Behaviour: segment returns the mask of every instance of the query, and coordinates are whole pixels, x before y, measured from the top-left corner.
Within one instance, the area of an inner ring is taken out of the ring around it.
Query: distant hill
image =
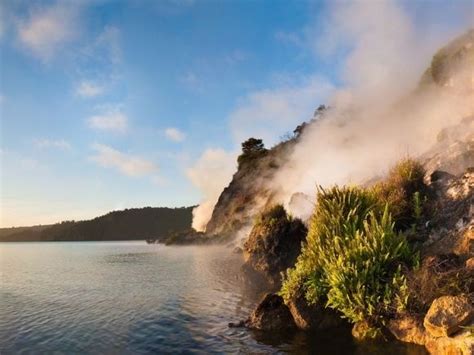
[[[169,208],[158,208],[146,207],[114,211],[91,220],[79,221],[65,221],[57,224],[26,227],[0,228],[0,242],[27,241],[101,241],[124,240],[142,240],[149,239],[164,240],[173,233],[182,232],[191,229],[193,207]]]

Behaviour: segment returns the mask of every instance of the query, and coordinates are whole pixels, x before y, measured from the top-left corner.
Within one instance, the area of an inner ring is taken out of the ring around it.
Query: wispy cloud
[[[28,49],[32,54],[44,61],[50,60],[59,49],[66,43],[74,39],[78,34],[78,28],[77,24],[78,20],[79,8],[68,3],[59,2],[54,5],[37,9],[31,12],[28,17],[17,21],[17,26],[18,38],[22,45]]]
[[[151,161],[138,156],[136,156],[124,153],[109,146],[101,144],[95,144],[91,147],[95,150],[95,154],[89,158],[100,166],[107,168],[112,168],[127,176],[138,177],[152,175],[154,180],[158,171],[158,165]]]
[[[249,56],[249,54],[248,53],[238,49],[235,49],[224,57],[226,63],[230,65],[237,64],[237,63],[245,61]]]
[[[165,130],[165,136],[170,140],[176,142],[181,142],[185,139],[186,135],[183,132],[176,128],[170,127]]]
[[[69,150],[72,148],[71,147],[70,143],[63,139],[58,140],[42,139],[35,139],[34,141],[34,145],[39,148],[51,148],[63,150]]]
[[[90,98],[95,97],[101,95],[104,91],[104,87],[95,82],[86,80],[83,80],[77,85],[76,90],[76,94],[84,98]]]
[[[117,107],[112,107],[105,109],[102,113],[92,116],[87,119],[87,123],[90,128],[98,130],[109,131],[120,133],[125,133],[128,128],[128,117]]]
[[[229,118],[232,132],[236,141],[240,142],[252,136],[263,138],[266,143],[274,143],[275,139],[294,127],[302,121],[311,118],[315,109],[321,103],[323,103],[328,94],[332,91],[332,87],[328,81],[317,76],[313,76],[298,83],[286,84],[273,89],[268,89],[250,93],[245,97],[231,114]]]
[[[305,41],[300,34],[299,34],[295,32],[277,31],[275,34],[275,39],[281,42],[286,44],[290,44],[298,46],[303,46],[305,45]]]

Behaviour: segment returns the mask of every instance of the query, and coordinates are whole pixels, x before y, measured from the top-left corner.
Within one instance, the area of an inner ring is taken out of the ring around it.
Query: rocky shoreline
[[[428,269],[432,273],[425,282],[435,282],[435,273],[441,273],[441,277],[447,278],[450,271],[456,271],[450,277],[458,277],[463,273],[467,278],[469,290],[460,290],[471,292],[440,296],[432,300],[426,312],[418,313],[411,311],[405,311],[394,314],[385,324],[379,336],[385,339],[396,339],[400,341],[424,346],[432,354],[455,354],[470,355],[474,353],[474,173],[474,169],[469,168],[465,173],[458,177],[439,171],[432,172],[428,178],[436,197],[437,213],[431,222],[433,227],[420,232],[423,236],[420,241],[421,266],[413,271],[414,277]],[[309,304],[301,294],[287,302],[278,293],[267,293],[248,319],[235,323],[229,323],[230,327],[244,327],[270,332],[294,329],[317,331],[328,330],[351,326],[336,311],[322,306]],[[262,234],[262,226],[258,226],[250,233],[257,234],[266,241],[258,247],[250,245],[253,238],[248,239],[243,253],[247,254],[245,267],[259,274],[264,274],[270,285],[281,284],[280,275],[268,271],[283,269],[286,265],[268,267],[277,260],[285,260],[280,256],[275,254],[275,245],[280,245],[283,238],[288,238],[288,234],[278,233],[282,228],[271,228]],[[371,325],[359,322],[353,325],[352,334],[357,339],[364,340]],[[451,229],[446,229],[445,216],[456,218]],[[297,242],[293,248],[299,249]],[[285,249],[285,256],[290,252]]]

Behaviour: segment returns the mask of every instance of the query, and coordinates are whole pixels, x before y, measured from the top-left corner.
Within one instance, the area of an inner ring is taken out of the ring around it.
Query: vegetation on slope
[[[317,196],[317,204],[310,221],[309,231],[306,242],[294,268],[288,270],[280,294],[288,301],[302,291],[309,304],[321,304],[338,311],[352,322],[365,321],[375,328],[384,323],[385,319],[407,305],[409,295],[405,270],[417,264],[418,257],[407,241],[406,234],[417,228],[421,222],[424,211],[423,202],[427,194],[427,188],[423,181],[423,171],[421,165],[412,160],[404,159],[391,170],[386,180],[369,189],[354,187],[336,187],[326,190],[319,188]]]
[[[6,228],[0,229],[0,241],[85,241],[126,240],[163,239],[167,237],[172,233],[191,229],[193,207],[169,208],[158,208],[146,207],[137,209],[128,209],[121,211],[115,211],[91,220],[81,221],[67,221],[48,226],[34,227]]]
[[[244,244],[244,254],[246,258],[246,265],[252,269],[263,274],[269,282],[279,285],[281,282],[281,273],[295,264],[296,259],[300,253],[301,249],[301,245],[305,238],[307,233],[307,229],[301,220],[288,214],[282,205],[278,204],[268,208],[259,214],[247,240]]]

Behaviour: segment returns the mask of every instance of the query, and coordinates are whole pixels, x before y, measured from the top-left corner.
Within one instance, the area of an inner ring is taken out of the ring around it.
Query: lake
[[[262,295],[244,280],[240,275],[241,256],[224,247],[170,247],[159,245],[148,245],[144,242],[45,242],[41,243],[0,243],[0,354],[86,353],[91,354],[143,354],[248,353],[368,354],[426,354],[423,348],[391,342],[380,344],[357,344],[347,331],[314,334],[302,332],[275,335],[256,332],[240,328],[228,328],[228,323],[246,318]]]

